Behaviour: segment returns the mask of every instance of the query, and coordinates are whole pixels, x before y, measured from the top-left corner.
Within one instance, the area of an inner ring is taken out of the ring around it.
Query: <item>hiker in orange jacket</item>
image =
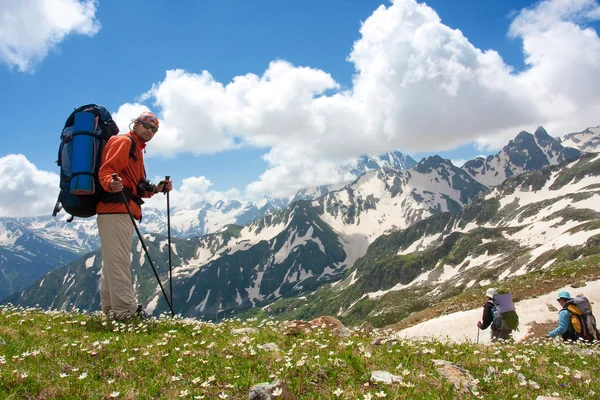
[[[117,135],[110,138],[103,149],[101,166],[99,170],[99,179],[103,188],[107,193],[97,205],[97,222],[101,244],[103,261],[100,293],[102,310],[110,319],[127,320],[138,314],[143,320],[147,317],[142,305],[138,304],[131,280],[130,261],[134,227],[122,198],[121,192],[125,193],[133,217],[141,222],[142,215],[141,206],[143,202],[142,198],[149,198],[157,193],[170,191],[172,187],[171,181],[165,180],[154,186],[147,181],[142,151],[159,129],[159,119],[151,112],[144,112],[131,121],[129,133],[122,135]],[[113,174],[117,174],[117,179],[113,180]]]

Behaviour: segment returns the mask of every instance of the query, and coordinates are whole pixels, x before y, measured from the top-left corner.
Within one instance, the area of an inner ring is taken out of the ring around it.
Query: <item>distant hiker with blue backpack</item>
[[[477,322],[478,329],[484,330],[490,327],[492,340],[500,339],[505,340],[511,339],[512,331],[518,329],[518,316],[513,305],[511,294],[498,294],[494,288],[489,288],[486,292],[487,300],[483,307],[482,321]]]
[[[591,306],[588,300],[585,296],[581,295],[572,298],[569,292],[565,291],[560,291],[557,296],[557,302],[563,307],[559,310],[558,327],[548,333],[546,336],[552,338],[560,336],[564,341],[569,341],[585,340],[591,342],[599,340],[600,336],[596,326],[596,320],[592,312]]]
[[[98,175],[101,186],[109,195],[99,201],[96,208],[97,222],[101,244],[103,261],[100,293],[102,310],[110,318],[118,320],[126,320],[137,314],[143,319],[147,316],[142,305],[138,305],[135,293],[131,282],[130,259],[134,228],[129,213],[140,222],[142,218],[141,206],[143,202],[142,198],[149,198],[157,193],[170,191],[173,187],[170,180],[161,181],[158,185],[151,184],[146,178],[143,156],[143,150],[159,129],[159,120],[152,112],[144,112],[131,122],[128,134],[112,136],[107,142],[102,153],[102,160]],[[129,211],[123,201],[121,192],[129,200]]]

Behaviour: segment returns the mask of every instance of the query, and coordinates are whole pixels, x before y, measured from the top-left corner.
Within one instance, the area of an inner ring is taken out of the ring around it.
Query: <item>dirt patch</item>
[[[527,325],[525,328],[530,330],[529,334],[524,338],[542,338],[546,337],[546,334],[557,327],[558,321],[554,322],[547,322],[539,323],[533,322]]]

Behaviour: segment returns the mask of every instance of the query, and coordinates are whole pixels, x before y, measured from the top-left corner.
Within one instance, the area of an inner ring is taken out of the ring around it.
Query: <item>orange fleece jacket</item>
[[[112,180],[112,174],[116,173],[122,180],[123,185],[132,189],[132,193],[137,196],[137,185],[141,178],[145,178],[145,170],[142,150],[146,147],[146,143],[141,140],[134,132],[130,131],[125,135],[132,137],[136,144],[135,154],[137,158],[137,161],[129,157],[129,153],[132,145],[131,140],[123,135],[115,135],[108,140],[103,150],[102,157],[102,163],[99,172],[99,180],[104,190],[111,193],[110,186]],[[104,202],[100,201],[97,205],[96,210],[98,214],[127,214],[127,210],[125,206],[122,202]],[[130,199],[129,206],[134,218],[141,220],[142,214],[140,206]],[[146,198],[152,197],[154,193],[147,193]]]

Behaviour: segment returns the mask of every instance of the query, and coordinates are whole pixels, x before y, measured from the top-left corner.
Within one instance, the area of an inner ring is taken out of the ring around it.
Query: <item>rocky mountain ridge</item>
[[[252,222],[244,227],[230,226],[225,230],[197,238],[181,241],[173,245],[174,263],[174,300],[184,315],[208,318],[220,312],[228,313],[269,303],[278,298],[310,293],[324,283],[336,279],[364,253],[369,243],[385,231],[409,226],[419,219],[445,211],[458,212],[472,197],[487,189],[449,161],[432,156],[408,170],[383,169],[369,172],[346,187],[313,201],[299,201],[282,210]],[[35,283],[31,291],[13,295],[8,301],[44,303],[44,299],[52,297],[52,306],[62,308],[71,303],[83,310],[98,306],[82,294],[74,301],[72,293],[97,293],[101,254],[96,253],[56,270],[46,276],[43,284]],[[155,285],[153,294],[147,297],[149,289],[142,285],[143,276],[135,278],[142,300],[147,303],[152,311],[163,312],[165,305]],[[158,236],[148,235],[148,245],[159,259],[166,260],[166,241]],[[51,297],[47,291],[57,292],[56,287],[46,282],[67,282],[69,276],[76,277],[85,270],[87,279],[71,281],[68,286],[68,292]],[[136,245],[133,251],[134,274],[147,268],[140,246]]]
[[[186,315],[210,318],[213,314],[238,312],[300,296],[309,295],[324,284],[345,277],[339,287],[343,287],[359,277],[361,257],[369,259],[367,248],[385,240],[386,235],[403,234],[417,237],[419,229],[428,232],[439,224],[449,224],[452,216],[468,212],[484,193],[490,193],[490,189],[474,179],[466,169],[456,168],[447,160],[434,156],[423,160],[409,170],[379,169],[365,174],[350,184],[314,200],[293,203],[288,207],[241,227],[232,225],[221,231],[179,242],[173,248],[175,255],[175,288],[176,302]],[[521,142],[529,155],[532,142],[546,144],[538,148],[548,162],[556,162],[568,152],[554,140],[545,142],[543,132],[537,132],[538,136],[522,133],[503,150],[513,149]],[[434,237],[412,242],[401,256],[420,257],[419,252],[428,250],[428,245],[446,243],[445,249],[453,250],[456,243],[462,243],[464,232],[449,232],[447,239],[436,232]],[[366,293],[387,291],[394,280],[389,276],[377,278],[379,269],[368,268],[362,280],[375,282],[368,285],[349,285],[360,289],[347,297],[354,302],[363,300]],[[142,299],[155,312],[164,311],[165,306],[151,280],[147,287],[140,286]],[[95,280],[80,284],[76,278],[70,286],[73,292],[96,292],[99,276],[93,274]],[[166,259],[166,241],[159,235],[149,235],[150,245],[161,259]],[[96,253],[92,262],[89,257],[71,264],[69,268],[83,271],[95,266],[99,257]],[[34,290],[12,298],[21,301],[44,297],[42,286],[34,285]],[[53,306],[66,307],[73,299],[65,294],[52,299]],[[420,260],[408,276],[415,278],[426,272]],[[141,246],[132,258],[138,261],[139,271],[145,269]],[[443,252],[431,250],[428,256],[431,260],[444,256]],[[83,299],[78,308],[88,309],[97,305]],[[65,281],[65,270],[59,269],[55,281]],[[535,162],[521,162],[519,168],[533,167],[540,164]],[[350,305],[333,302],[341,311]],[[395,285],[405,285],[413,281],[396,281]],[[391,273],[396,267],[386,266],[385,270]],[[346,318],[353,318],[353,312],[345,312]],[[428,260],[428,269],[437,266]],[[226,204],[218,204],[219,209],[226,209]],[[509,181],[522,179],[517,175]],[[75,278],[79,273],[70,272]]]
[[[323,287],[302,299],[287,299],[278,301],[269,306],[269,310],[275,310],[283,318],[292,319],[300,315],[311,316],[319,313],[334,315],[347,323],[367,320],[376,325],[386,325],[407,317],[413,313],[474,288],[503,283],[527,275],[545,273],[568,261],[581,260],[581,268],[593,268],[600,252],[600,154],[592,153],[583,156],[578,160],[529,172],[509,179],[488,192],[483,192],[462,209],[458,214],[440,213],[422,220],[406,229],[382,235],[371,244],[363,257],[359,258],[340,281]]]
[[[518,134],[515,139],[510,141],[497,155],[491,155],[486,158],[476,158],[465,163],[462,168],[479,182],[489,187],[498,185],[508,178],[525,172],[539,169],[545,166],[556,165],[565,161],[577,159],[582,153],[577,149],[561,145],[560,141],[551,137],[543,127],[538,127],[534,134],[523,131]]]
[[[583,131],[566,134],[562,138],[556,138],[563,146],[575,148],[583,152],[595,153],[600,152],[600,125],[595,127],[589,127]]]

